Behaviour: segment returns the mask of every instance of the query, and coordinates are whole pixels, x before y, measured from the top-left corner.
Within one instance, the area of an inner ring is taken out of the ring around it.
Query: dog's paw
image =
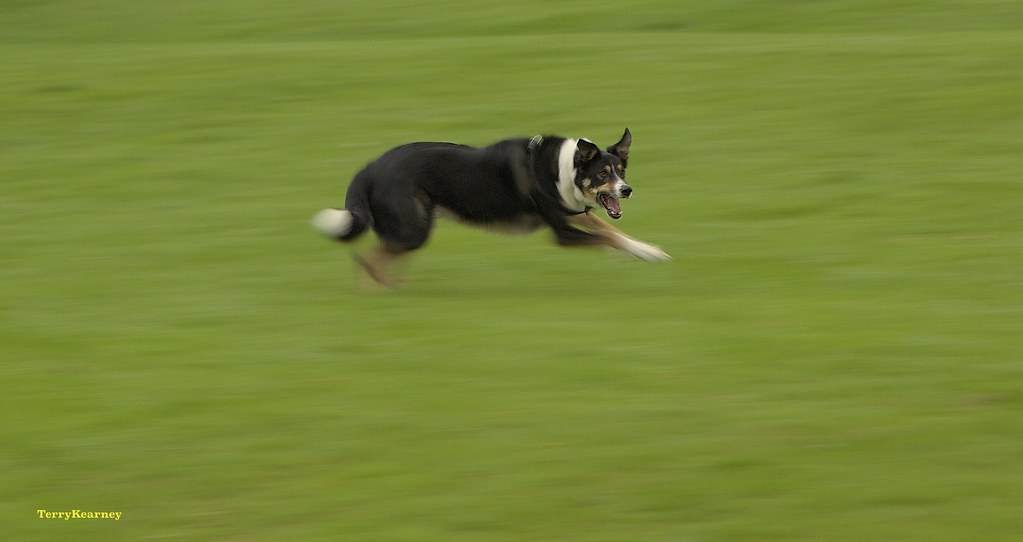
[[[658,247],[639,241],[629,239],[624,248],[626,252],[636,257],[649,262],[662,262],[670,260],[671,256]]]

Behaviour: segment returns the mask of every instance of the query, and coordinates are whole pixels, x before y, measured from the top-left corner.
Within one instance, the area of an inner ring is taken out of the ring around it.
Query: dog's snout
[[[620,189],[621,197],[625,198],[629,198],[631,195],[633,190],[632,189],[629,185],[625,184],[623,184]]]

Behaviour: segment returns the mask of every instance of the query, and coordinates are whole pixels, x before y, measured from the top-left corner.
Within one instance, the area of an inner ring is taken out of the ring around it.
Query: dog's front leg
[[[668,254],[658,247],[632,238],[610,224],[587,212],[582,214],[568,217],[568,221],[572,224],[586,229],[603,238],[606,245],[629,254],[646,261],[657,262],[666,261],[672,259]]]

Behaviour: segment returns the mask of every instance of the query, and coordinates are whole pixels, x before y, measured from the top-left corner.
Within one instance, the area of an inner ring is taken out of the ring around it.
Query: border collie
[[[323,209],[311,220],[315,228],[329,237],[345,242],[353,241],[371,227],[381,242],[378,249],[356,259],[372,280],[390,287],[396,283],[387,269],[392,262],[427,243],[436,216],[449,218],[483,229],[505,233],[528,233],[545,226],[551,229],[559,246],[606,246],[652,262],[669,260],[670,256],[657,247],[629,237],[591,212],[599,207],[614,221],[622,216],[620,200],[631,196],[634,190],[625,180],[632,134],[626,129],[620,140],[603,151],[589,140],[553,136],[507,139],[482,148],[450,143],[432,142],[411,143],[391,149],[356,174],[347,191],[345,209]]]

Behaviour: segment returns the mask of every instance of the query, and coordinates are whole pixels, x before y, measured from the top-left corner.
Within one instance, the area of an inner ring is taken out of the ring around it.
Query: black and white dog
[[[430,234],[435,217],[441,216],[489,230],[507,233],[527,233],[545,226],[550,228],[561,246],[605,246],[620,250],[647,261],[664,261],[671,258],[659,248],[629,237],[590,212],[601,206],[613,220],[621,217],[620,199],[630,197],[633,190],[625,181],[631,138],[628,128],[620,140],[603,151],[589,140],[547,136],[504,140],[482,148],[449,143],[427,142],[411,143],[391,149],[357,173],[348,189],[344,209],[324,209],[313,217],[313,226],[329,237],[348,243],[372,227],[381,241],[379,249],[356,260],[375,281],[387,285],[394,284],[387,268],[395,259],[424,245]]]

